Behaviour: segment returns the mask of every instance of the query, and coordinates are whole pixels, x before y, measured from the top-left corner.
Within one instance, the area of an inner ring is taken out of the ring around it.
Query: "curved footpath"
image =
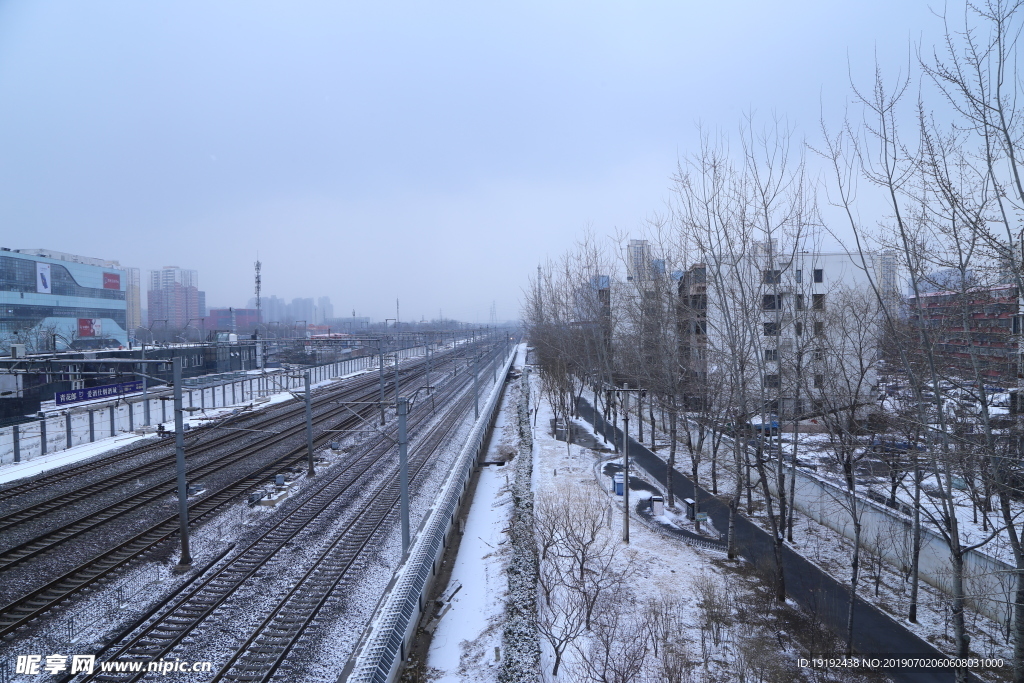
[[[783,557],[787,594],[801,606],[818,615],[819,619],[835,633],[845,637],[850,590],[788,547],[784,546]],[[860,656],[946,658],[944,654],[881,611],[857,597],[854,613],[854,651]],[[735,516],[736,547],[751,563],[765,557],[773,560],[772,538],[769,534],[742,515]],[[951,669],[919,669],[901,668],[884,670],[887,676],[900,683],[930,683],[956,680]],[[662,459],[630,437],[629,442],[629,457],[665,487],[667,466]],[[620,429],[606,422],[600,414],[595,412],[585,399],[580,401],[579,414],[610,441],[617,443],[623,437]],[[699,491],[701,505],[718,529],[728,529],[728,506],[701,487]],[[696,498],[692,481],[678,470],[673,470],[674,487],[677,496]],[[978,681],[972,674],[969,680]]]

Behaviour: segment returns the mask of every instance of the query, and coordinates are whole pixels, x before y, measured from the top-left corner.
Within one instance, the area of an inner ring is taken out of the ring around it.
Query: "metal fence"
[[[108,401],[100,401],[78,406],[46,411],[38,419],[0,429],[0,464],[25,461],[35,457],[143,429],[144,425],[154,426],[174,419],[167,400],[171,393],[165,385],[149,388],[145,401],[140,393]],[[264,396],[302,387],[301,373],[309,370],[315,383],[352,372],[377,366],[373,355],[356,358],[317,365],[272,370],[262,373],[233,372],[183,381],[183,399],[188,407],[202,410],[224,408],[247,403]]]

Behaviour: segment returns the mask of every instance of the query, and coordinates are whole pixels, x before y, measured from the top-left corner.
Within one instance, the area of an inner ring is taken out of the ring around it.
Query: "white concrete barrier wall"
[[[172,391],[161,386],[148,392],[148,401],[143,401],[141,393],[131,395],[117,402],[108,401],[48,410],[46,418],[0,428],[0,465],[15,462],[15,436],[17,432],[18,459],[24,462],[42,454],[42,434],[45,428],[46,440],[45,454],[60,451],[68,447],[68,420],[70,415],[70,447],[111,438],[111,408],[113,408],[113,435],[117,435],[140,429],[145,423],[145,402],[150,406],[150,427],[163,423],[169,427],[173,419],[172,400],[160,400],[160,396],[172,397]],[[287,376],[283,371],[232,379],[202,387],[183,387],[183,406],[211,409],[250,403],[254,398],[303,387],[303,379]],[[311,366],[313,383],[376,366],[376,357],[363,356],[349,360]],[[403,350],[405,359],[417,354],[417,348]],[[90,412],[92,416],[92,427],[90,431]]]

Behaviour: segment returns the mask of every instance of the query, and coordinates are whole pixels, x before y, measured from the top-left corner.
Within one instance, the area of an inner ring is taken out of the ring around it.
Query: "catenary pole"
[[[142,396],[144,411],[144,426],[150,426],[150,407],[148,397],[148,367],[144,363],[143,367],[145,371],[142,378],[143,386]],[[146,345],[143,341],[141,349],[141,360],[145,361],[146,357]]]
[[[307,368],[304,377],[305,401],[306,435],[308,458],[308,469],[307,476],[311,477],[315,476],[314,461],[313,435],[312,422],[311,399],[311,381],[310,372]]]
[[[385,412],[384,379],[384,360],[383,337],[378,339],[379,373],[379,390],[380,396],[379,400],[380,410],[380,423],[382,427],[385,423]]]
[[[181,540],[181,554],[178,568],[185,569],[190,567],[192,563],[189,546],[188,517],[188,496],[185,464],[183,415],[181,357],[175,356],[172,362],[173,367],[176,461],[179,507],[180,536]]]
[[[479,391],[478,387],[480,358],[478,353],[475,357],[474,368],[474,380],[473,384],[474,396],[474,413],[475,419],[479,419]]]
[[[408,445],[407,426],[408,399],[401,398],[397,400],[399,442],[400,488],[400,508],[402,535],[402,544],[403,556],[407,553],[410,546],[409,497],[408,486],[408,466],[407,449]]]

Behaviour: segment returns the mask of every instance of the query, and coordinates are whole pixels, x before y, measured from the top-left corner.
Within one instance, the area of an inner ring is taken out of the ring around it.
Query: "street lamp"
[[[628,443],[629,437],[628,433],[629,415],[629,394],[641,392],[641,389],[630,389],[627,384],[623,384],[623,388],[610,390],[621,395],[621,400],[624,424],[622,443],[623,443],[623,488],[624,504],[623,527],[623,541],[629,544],[629,454]],[[566,438],[569,439],[569,425],[567,419],[566,430]]]

